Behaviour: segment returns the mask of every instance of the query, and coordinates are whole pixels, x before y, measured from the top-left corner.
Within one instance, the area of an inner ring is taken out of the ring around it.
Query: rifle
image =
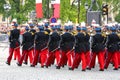
[[[69,51],[66,53],[68,54],[72,52],[74,50],[75,50],[76,43],[76,39],[74,35],[75,42],[74,40],[74,43],[73,48]]]
[[[48,48],[49,44],[51,40],[50,35],[49,36],[49,40],[48,38],[47,46],[40,50],[42,51]]]
[[[59,44],[57,48],[51,51],[52,52],[57,51],[55,50],[60,49],[60,47],[62,40],[61,36],[60,35],[61,40],[60,38]]]

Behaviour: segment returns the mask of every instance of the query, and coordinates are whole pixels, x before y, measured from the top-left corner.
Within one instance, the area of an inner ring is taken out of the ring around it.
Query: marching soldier
[[[11,30],[9,39],[10,45],[9,52],[9,56],[8,56],[6,64],[10,65],[13,54],[15,50],[17,51],[16,55],[18,59],[17,61],[21,60],[20,59],[20,41],[19,43],[20,30],[17,29],[18,25],[19,24],[14,24],[13,26],[13,30]]]
[[[26,55],[30,57],[30,64],[32,64],[33,58],[33,54],[31,52],[31,46],[33,46],[32,41],[32,35],[29,31],[29,27],[26,27],[25,29],[26,31],[23,35],[23,39],[22,44],[23,48],[22,46],[22,54],[21,58],[17,64],[19,66],[21,66],[23,61],[26,56]]]
[[[59,35],[56,29],[58,28],[54,26],[52,28],[52,32],[50,36],[51,39],[49,45],[49,56],[46,63],[46,67],[51,66],[49,65],[54,64],[55,56],[56,54],[56,60],[58,64],[59,61],[59,54],[60,56],[59,52],[58,48],[59,50],[60,37],[60,33]]]
[[[34,55],[34,42],[36,30],[34,28],[34,24],[30,23],[29,25],[30,29],[29,31],[31,34],[32,35],[31,42],[32,45],[31,46],[29,49],[30,50],[29,53],[33,55]],[[25,56],[25,60],[24,64],[27,64],[28,62],[27,63],[28,57],[29,54],[26,54]]]
[[[61,34],[61,40],[62,38],[60,46],[61,50],[61,58],[59,63],[58,66],[55,67],[58,69],[60,69],[61,66],[64,67],[64,65],[67,65],[67,52],[68,54],[70,50],[71,51],[73,49],[74,41],[75,41],[74,37],[69,31],[69,26],[65,26],[65,32],[62,36]]]
[[[118,42],[120,41],[119,37],[116,33],[116,28],[115,27],[111,27],[111,29],[112,33],[108,35],[107,40],[107,44],[108,56],[105,63],[105,69],[107,69],[109,65],[111,59],[113,62],[114,66],[114,70],[118,70],[118,55],[119,47]]]
[[[85,36],[85,44],[84,42],[86,50],[85,54],[86,62],[86,66],[88,67],[90,63],[91,58],[90,57],[91,53],[90,55],[90,41],[89,43],[90,38],[90,34],[88,34],[87,29],[86,27],[83,27],[83,30],[82,30]]]
[[[48,51],[48,46],[50,38],[48,33],[45,31],[44,32],[44,27],[42,26],[38,26],[39,30],[40,31],[36,33],[35,36],[35,42],[34,40],[35,44],[35,52],[33,61],[31,67],[35,67],[36,64],[37,66],[38,59],[41,64],[42,69],[46,64]]]
[[[95,28],[96,33],[92,38],[92,57],[89,67],[89,69],[93,68],[95,66],[96,56],[98,56],[98,62],[100,66],[100,70],[99,68],[100,71],[104,71],[104,59],[105,47],[104,42],[105,44],[104,40],[105,42],[105,38],[101,33],[101,28],[97,27],[98,28]]]
[[[75,53],[75,57],[72,68],[73,69],[78,67],[80,62],[82,61],[82,71],[85,71],[86,69],[86,63],[85,54],[86,50],[85,43],[85,35],[83,30],[85,29],[83,28],[77,27],[78,34],[75,36],[76,40]]]

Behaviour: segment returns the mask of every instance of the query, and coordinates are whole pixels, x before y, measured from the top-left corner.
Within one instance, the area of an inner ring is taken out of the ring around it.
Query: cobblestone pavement
[[[65,68],[61,68],[60,70],[55,69],[55,65],[54,65],[49,68],[40,68],[40,65],[38,65],[34,68],[29,67],[29,65],[25,66],[27,65],[22,65],[22,67],[18,67],[16,64],[16,61],[12,60],[11,65],[11,66],[6,65],[5,62],[8,55],[8,48],[2,47],[0,47],[0,80],[120,80],[120,70],[116,71],[112,70],[112,65],[110,65],[108,69],[103,72],[100,72],[98,67],[98,63],[95,68],[95,69],[90,70],[92,71],[87,70],[86,72],[82,72],[81,70],[81,66],[77,69],[73,71],[69,71],[66,65]],[[4,46],[4,43],[3,44]]]

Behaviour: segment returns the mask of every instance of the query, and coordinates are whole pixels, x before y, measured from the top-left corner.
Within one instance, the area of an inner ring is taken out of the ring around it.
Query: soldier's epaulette
[[[101,36],[106,37],[106,34],[104,33],[101,34],[103,35]]]
[[[91,32],[90,36],[94,36],[96,34],[92,33]]]
[[[86,36],[86,34],[87,33],[83,32],[84,36]]]
[[[90,32],[86,33],[90,36]]]
[[[31,32],[32,35],[35,35],[35,33]]]
[[[76,35],[78,33],[76,31],[72,31],[73,35]]]
[[[7,32],[8,36],[10,36],[10,32],[11,31]]]
[[[120,38],[120,33],[118,33],[117,34]]]
[[[47,35],[50,34],[46,31],[43,32]]]

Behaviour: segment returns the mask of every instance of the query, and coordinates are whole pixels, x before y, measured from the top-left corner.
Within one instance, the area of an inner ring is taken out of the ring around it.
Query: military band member
[[[64,67],[64,65],[67,65],[67,53],[71,50],[73,49],[74,41],[75,41],[74,37],[69,31],[69,26],[65,26],[65,32],[62,36],[61,34],[61,38],[62,40],[60,45],[61,51],[61,58],[59,63],[57,67],[55,68],[60,69],[61,66]]]
[[[22,54],[21,58],[17,64],[19,66],[21,66],[23,61],[27,55],[28,57],[29,55],[30,64],[32,64],[33,58],[33,54],[31,52],[31,46],[33,46],[32,41],[32,35],[29,31],[29,27],[26,27],[25,29],[26,31],[23,35],[23,39],[22,44],[23,48],[22,46]]]
[[[83,28],[77,27],[78,34],[75,36],[76,41],[75,52],[75,57],[72,68],[73,69],[78,67],[80,62],[82,61],[82,71],[85,71],[86,69],[86,63],[85,54],[86,50],[85,43],[85,35],[83,30],[85,29]]]
[[[35,36],[35,42],[34,40],[35,44],[35,52],[33,61],[31,67],[35,67],[36,64],[37,66],[38,59],[41,64],[42,69],[46,64],[47,57],[48,51],[48,46],[49,40],[50,38],[48,33],[44,31],[44,27],[42,26],[38,26],[39,30],[40,31],[36,33]]]
[[[115,27],[111,27],[111,29],[112,33],[108,35],[107,42],[107,44],[108,56],[105,63],[105,69],[107,69],[109,65],[111,59],[113,62],[114,66],[114,70],[118,70],[118,55],[119,47],[118,42],[120,41],[119,37],[116,33],[116,28]]]
[[[21,60],[20,59],[20,55],[21,57],[20,52],[20,43],[19,38],[20,34],[20,30],[17,29],[18,25],[19,24],[14,24],[13,26],[13,30],[10,31],[10,35],[9,39],[10,45],[9,52],[9,56],[8,56],[6,64],[10,65],[13,54],[15,50],[17,51],[16,55],[17,57],[17,61]]]
[[[60,54],[59,53],[59,49],[58,51],[59,48],[60,38],[61,40],[60,35],[59,33],[58,35],[57,28],[58,27],[54,26],[52,27],[52,31],[50,35],[51,41],[50,39],[49,48],[49,56],[46,63],[46,67],[51,66],[49,65],[54,64],[55,56],[56,54],[56,60],[58,64],[59,60],[60,59],[58,59]]]
[[[105,47],[104,42],[105,44],[104,40],[105,42],[105,38],[101,33],[101,28],[97,27],[98,28],[95,28],[96,33],[92,38],[92,58],[90,63],[89,68],[90,69],[95,66],[96,65],[94,65],[96,60],[96,56],[98,56],[98,62],[100,66],[100,70],[99,68],[100,71],[104,71],[104,59]]]
[[[31,44],[33,45],[28,49],[30,50],[29,53],[33,55],[34,55],[34,42],[36,30],[34,28],[34,24],[30,23],[29,25],[30,29],[29,31],[32,35]],[[27,54],[26,56],[25,54],[25,59],[24,64],[27,64],[28,63],[27,59],[28,61],[28,56],[30,54]]]

